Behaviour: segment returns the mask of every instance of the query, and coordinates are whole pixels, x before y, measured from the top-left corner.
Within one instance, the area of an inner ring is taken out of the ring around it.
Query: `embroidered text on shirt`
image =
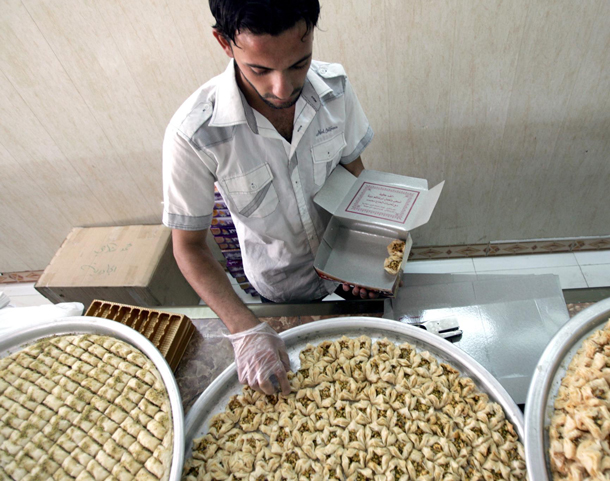
[[[332,127],[327,127],[323,129],[319,129],[316,134],[316,137],[332,131],[338,128],[337,126],[330,126]]]

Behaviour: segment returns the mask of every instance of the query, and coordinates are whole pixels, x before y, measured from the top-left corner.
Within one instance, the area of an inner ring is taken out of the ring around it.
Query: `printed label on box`
[[[232,227],[211,227],[210,230],[213,236],[215,236],[230,237],[237,238],[236,228]]]
[[[241,260],[242,259],[240,250],[231,250],[227,251],[221,251],[224,257],[229,261],[234,261]]]
[[[241,259],[235,260],[227,259],[227,263],[226,264],[229,271],[232,272],[239,270],[241,272],[243,272],[243,264]]]
[[[404,223],[411,211],[420,193],[420,192],[404,188],[387,186],[386,185],[364,182],[346,209],[346,212],[354,213],[367,216],[391,221],[399,223]]]

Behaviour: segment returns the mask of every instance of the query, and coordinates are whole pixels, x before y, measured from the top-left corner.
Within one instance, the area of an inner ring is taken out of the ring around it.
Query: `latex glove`
[[[290,391],[290,385],[286,374],[290,367],[290,363],[284,342],[274,330],[265,323],[261,323],[254,328],[227,336],[233,345],[240,384],[248,384],[251,388],[271,396],[276,390],[270,378],[275,375],[284,395],[288,395]]]

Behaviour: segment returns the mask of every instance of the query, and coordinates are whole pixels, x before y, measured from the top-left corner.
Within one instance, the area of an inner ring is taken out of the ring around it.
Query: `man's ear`
[[[218,30],[214,29],[213,34],[216,39],[224,51],[230,58],[234,58],[233,52],[231,46],[230,41],[221,33]]]

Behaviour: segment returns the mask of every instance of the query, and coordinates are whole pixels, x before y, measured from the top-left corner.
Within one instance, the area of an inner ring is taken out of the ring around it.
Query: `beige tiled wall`
[[[610,4],[604,0],[572,1],[512,0],[322,0],[322,15],[315,42],[316,58],[344,63],[377,136],[363,157],[370,168],[448,182],[430,223],[414,233],[416,245],[486,244],[490,241],[610,235],[610,209],[606,208],[610,171]],[[0,4],[0,271],[18,271],[44,268],[72,226],[160,222],[162,200],[160,151],[164,127],[178,105],[202,82],[225,69],[226,58],[211,36],[212,19],[205,0],[109,0],[102,2],[31,0],[6,0]]]

